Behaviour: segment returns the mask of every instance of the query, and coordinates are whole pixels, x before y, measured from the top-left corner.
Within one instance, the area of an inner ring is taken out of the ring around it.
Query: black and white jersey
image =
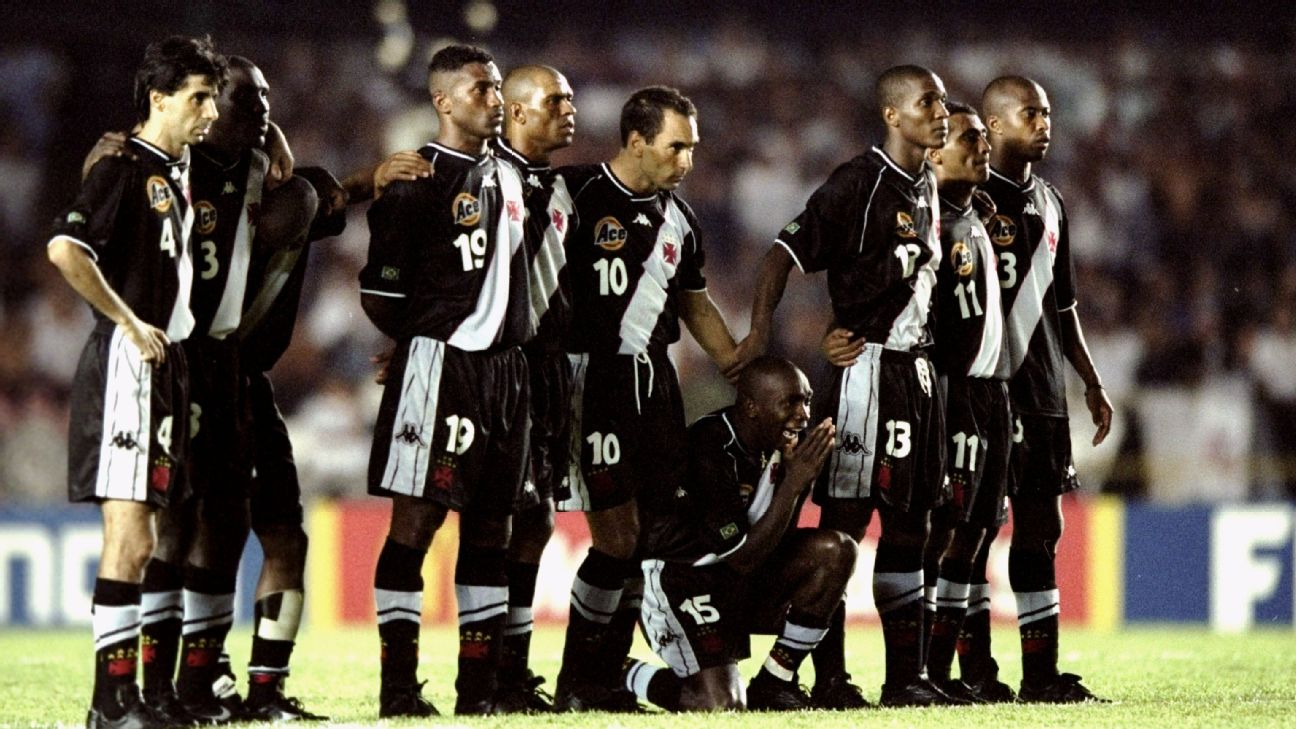
[[[671,508],[659,512],[647,510],[640,517],[646,520],[644,558],[687,563],[702,566],[720,562],[742,546],[750,529],[768,510],[776,487],[782,476],[781,455],[776,451],[763,453],[750,450],[739,440],[732,422],[732,408],[725,408],[700,418],[688,430],[688,474],[682,493],[678,493]]]
[[[544,351],[559,352],[564,350],[571,324],[572,310],[572,294],[567,265],[565,240],[576,224],[574,204],[565,179],[557,174],[548,164],[534,163],[508,145],[502,138],[496,138],[493,145],[496,156],[517,166],[523,178],[523,193],[527,212],[525,233],[528,256],[532,322],[537,332],[532,346]]]
[[[190,200],[189,149],[179,158],[173,158],[160,149],[134,136],[127,142],[137,159],[123,157],[103,157],[90,171],[75,202],[55,220],[51,240],[66,239],[84,248],[95,262],[108,285],[141,320],[162,330],[172,342],[184,340],[194,330],[194,319],[189,305],[194,270],[189,236],[194,215]],[[110,321],[95,309],[94,315],[102,326]]]
[[[679,297],[681,291],[705,291],[706,283],[702,273],[704,254],[700,228],[690,207],[673,192],[665,191],[641,195],[626,188],[605,164],[561,168],[558,172],[573,196],[578,224],[568,239],[568,261],[577,321],[573,322],[569,352],[636,354],[662,350],[679,339]]]
[[[242,312],[264,178],[269,165],[267,157],[259,150],[249,150],[232,163],[222,163],[200,145],[193,148],[192,190],[194,217],[192,238],[195,262],[195,272],[191,305],[196,323],[195,332],[222,340],[238,328]]]
[[[1005,355],[999,374],[1010,381],[1010,393],[1016,413],[1066,415],[1064,364],[1059,313],[1076,306],[1073,265],[1070,257],[1067,222],[1062,198],[1052,186],[1035,175],[1022,186],[992,169],[990,180],[984,187],[996,204],[997,213],[987,227],[996,254],[1005,318]]]
[[[419,151],[436,168],[435,176],[414,181],[393,183],[369,210],[370,243],[368,261],[359,277],[363,294],[401,299],[406,303],[400,339],[427,336],[466,351],[482,351],[493,347],[519,345],[533,336],[525,245],[522,180],[516,168],[488,154],[475,157],[433,142]]]
[[[936,317],[936,363],[938,372],[951,376],[985,378],[995,378],[1003,348],[1004,332],[1002,307],[994,256],[987,231],[977,213],[970,205],[963,209],[943,198],[941,204],[941,231],[942,259],[938,272]]]
[[[940,216],[934,173],[926,163],[917,178],[905,172],[879,148],[875,147],[838,167],[812,195],[801,213],[781,231],[775,242],[790,253],[798,267],[807,274],[827,269],[828,287],[836,323],[867,339],[891,349],[909,350],[928,341],[928,316],[941,253],[938,231]]]

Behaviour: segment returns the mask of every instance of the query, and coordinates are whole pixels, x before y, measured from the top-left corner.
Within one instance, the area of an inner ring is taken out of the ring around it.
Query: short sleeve
[[[722,558],[737,548],[744,542],[750,526],[731,457],[714,438],[692,437],[690,447],[688,492],[703,541],[712,552]]]
[[[372,204],[367,215],[370,234],[370,242],[366,264],[360,273],[361,293],[396,298],[405,298],[413,272],[411,251],[416,231],[425,230],[414,184],[409,182],[395,182],[388,187],[384,195]]]
[[[784,247],[792,255],[797,266],[806,274],[823,270],[845,249],[852,225],[851,217],[857,205],[862,201],[855,175],[849,166],[841,166],[810,197],[804,210],[777,235],[775,243]]]
[[[1069,219],[1059,195],[1058,202],[1060,214],[1060,229],[1058,245],[1054,262],[1054,289],[1055,297],[1059,311],[1064,311],[1076,306],[1075,278],[1074,265],[1070,254],[1069,233]]]
[[[74,203],[56,218],[52,227],[51,243],[59,238],[69,240],[83,247],[96,261],[107,248],[121,207],[134,175],[133,161],[115,157],[106,157],[94,165],[86,178]]]
[[[703,291],[708,287],[703,271],[705,260],[705,253],[701,228],[691,208],[679,200],[681,209],[688,224],[689,229],[686,233],[683,243],[683,253],[681,263],[676,273],[682,289],[690,291]]]

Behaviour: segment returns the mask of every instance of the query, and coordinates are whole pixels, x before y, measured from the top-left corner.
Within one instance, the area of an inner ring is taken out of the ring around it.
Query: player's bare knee
[[[514,516],[510,538],[510,557],[522,561],[533,562],[538,560],[545,547],[551,538],[555,528],[554,510],[551,502],[523,511]]]
[[[256,534],[264,552],[266,565],[277,571],[300,573],[304,568],[309,539],[303,529],[297,524],[258,528]]]
[[[511,518],[507,512],[466,511],[461,514],[460,526],[461,532],[460,536],[461,542],[479,547],[494,549],[503,549],[509,544]]]
[[[393,501],[391,521],[388,538],[402,545],[421,550],[428,549],[436,532],[443,523],[446,515],[446,507],[429,501],[407,497],[396,497]]]

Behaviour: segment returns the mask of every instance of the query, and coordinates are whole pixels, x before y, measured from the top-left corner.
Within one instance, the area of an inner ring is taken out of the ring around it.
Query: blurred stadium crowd
[[[952,98],[977,103],[983,83],[1005,71],[1032,75],[1050,92],[1054,112],[1053,146],[1039,172],[1063,191],[1069,211],[1081,315],[1093,354],[1118,413],[1114,437],[1101,449],[1090,448],[1082,403],[1073,404],[1077,463],[1086,488],[1170,501],[1296,498],[1296,178],[1285,152],[1296,148],[1296,29],[1289,8],[1270,17],[1262,40],[1205,31],[1186,40],[1180,26],[1110,23],[1100,33],[1056,19],[1038,32],[970,22],[954,34],[928,26],[859,21],[811,36],[758,17],[715,15],[682,26],[629,21],[594,33],[579,21],[510,35],[508,6],[474,0],[451,28],[455,37],[488,46],[503,66],[542,61],[563,70],[576,90],[578,141],[557,162],[596,161],[616,150],[619,106],[633,89],[651,82],[676,85],[697,102],[702,141],[693,172],[681,189],[705,227],[709,289],[737,335],[745,333],[755,271],[767,245],[833,167],[880,139],[870,90],[877,71],[897,62],[921,63],[941,74]],[[130,73],[150,35],[124,31],[70,39],[39,31],[5,39],[0,55],[0,505],[64,500],[66,394],[90,321],[90,313],[45,259],[50,217],[75,194],[79,161],[101,131],[130,126]],[[285,130],[299,163],[323,165],[339,176],[432,138],[435,121],[423,87],[426,57],[448,38],[398,2],[351,3],[356,16],[343,33],[336,17],[314,36],[248,18],[243,24],[202,15],[165,31],[212,32],[220,50],[248,56],[262,67],[272,87],[272,116]],[[360,310],[356,278],[368,245],[364,208],[358,207],[342,237],[316,244],[295,343],[274,374],[295,443],[304,487],[315,494],[361,495],[378,392],[369,360],[385,343]],[[794,274],[779,315],[777,350],[809,366],[829,316],[823,282]],[[727,385],[688,337],[675,352],[691,418],[727,401]]]

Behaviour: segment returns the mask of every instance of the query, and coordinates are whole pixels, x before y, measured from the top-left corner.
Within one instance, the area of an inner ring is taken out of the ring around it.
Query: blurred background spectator
[[[272,87],[272,117],[285,129],[299,163],[324,165],[340,177],[395,150],[416,147],[436,133],[424,86],[426,60],[450,40],[480,43],[496,54],[502,68],[526,62],[546,62],[565,72],[576,90],[578,137],[557,163],[598,161],[616,151],[619,106],[633,89],[651,83],[675,84],[698,103],[702,142],[683,190],[704,225],[709,289],[739,337],[746,332],[751,285],[769,241],[834,167],[881,138],[870,88],[878,72],[896,63],[919,63],[942,74],[952,98],[976,103],[986,81],[1006,72],[1032,75],[1048,89],[1054,110],[1054,143],[1039,171],[1061,190],[1068,204],[1082,320],[1118,416],[1111,441],[1095,450],[1079,387],[1072,387],[1073,428],[1079,470],[1087,488],[1169,501],[1296,497],[1296,240],[1292,232],[1296,177],[1284,154],[1296,146],[1296,11],[1290,3],[1192,10],[1162,1],[1136,11],[1121,3],[982,4],[914,9],[913,3],[815,3],[801,7],[763,0],[729,10],[724,3],[467,0],[463,2],[86,3],[52,0],[8,8],[0,40],[0,504],[64,499],[66,392],[91,317],[44,258],[48,220],[76,194],[80,160],[102,131],[131,127],[131,75],[146,43],[169,33],[211,33],[222,51],[248,56],[262,67]],[[320,495],[361,495],[378,392],[368,358],[385,344],[359,308],[356,279],[368,243],[364,209],[353,209],[346,234],[315,247],[295,343],[274,374],[308,492]],[[828,319],[823,281],[794,274],[779,314],[775,349],[817,373],[816,345]],[[675,352],[691,418],[728,401],[728,386],[687,336]]]

